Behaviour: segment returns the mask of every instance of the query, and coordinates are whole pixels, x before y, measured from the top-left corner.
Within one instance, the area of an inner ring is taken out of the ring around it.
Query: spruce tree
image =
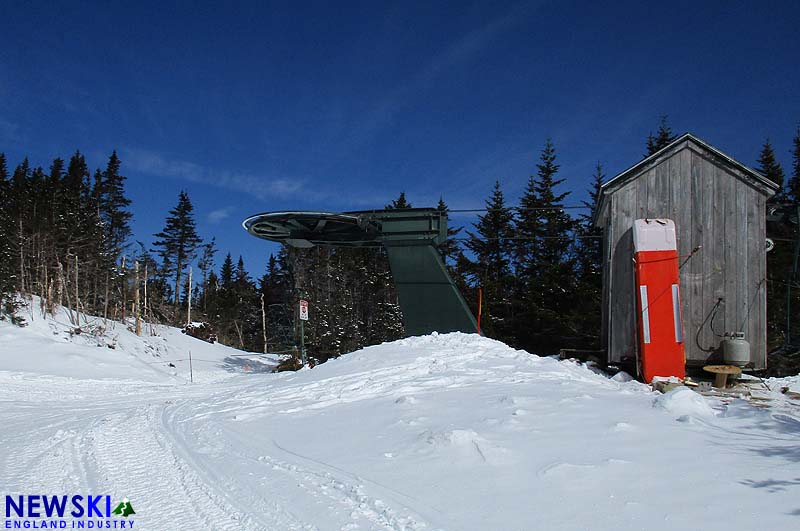
[[[448,215],[447,239],[439,248],[449,274],[464,297],[469,303],[473,296],[472,290],[468,290],[468,283],[467,279],[469,266],[469,261],[466,257],[459,241],[463,227],[456,227],[452,222],[449,215],[449,208],[441,196],[436,209]],[[473,307],[476,304],[471,303]]]
[[[798,276],[794,269],[794,259],[795,247],[798,243],[800,229],[798,211],[800,207],[800,126],[798,126],[792,141],[792,173],[786,188],[786,200],[792,204],[787,206],[785,219],[790,223],[777,225],[773,223],[767,223],[769,235],[776,235],[776,246],[768,255],[768,273],[770,266],[776,269],[775,273],[779,275],[782,269],[786,270],[786,282],[797,286]],[[791,291],[792,298],[786,304],[790,305],[792,315],[797,315],[800,310],[800,290],[795,289]],[[775,313],[777,309],[770,310],[770,305],[776,305],[780,304],[777,297],[783,291],[785,296],[786,286],[781,290],[768,290],[768,314]],[[790,325],[792,329],[786,331],[786,340],[796,345],[799,335],[796,317]],[[778,317],[783,321],[782,326],[776,322],[774,326],[768,322],[768,330],[772,328],[779,329],[786,327],[786,317],[782,315],[776,317],[776,321]],[[770,298],[771,291],[775,291],[775,296]],[[782,237],[783,241],[777,240]]]
[[[13,250],[11,242],[13,237],[13,224],[10,216],[11,206],[11,185],[8,180],[8,172],[5,154],[0,152],[0,317],[6,308],[6,303],[13,291],[14,285]]]
[[[586,208],[585,213],[580,215],[580,251],[577,262],[579,274],[582,279],[592,279],[589,283],[599,289],[601,285],[600,275],[602,267],[603,249],[602,229],[595,227],[594,222],[599,204],[601,189],[605,176],[600,163],[598,161],[591,182],[591,186],[589,190],[589,201],[582,201],[582,205]]]
[[[236,268],[234,274],[234,278],[233,282],[235,291],[242,291],[250,288],[251,280],[245,268],[243,258],[240,254],[238,259]]]
[[[234,309],[234,330],[239,340],[240,347],[252,350],[259,350],[261,321],[260,316],[260,300],[254,283],[245,268],[243,258],[239,255],[233,278],[234,297],[236,302]]]
[[[516,246],[518,295],[516,303],[521,304],[521,311],[516,314],[518,321],[533,326],[518,326],[522,334],[520,339],[523,346],[544,353],[551,353],[573,341],[572,324],[568,322],[574,299],[568,295],[575,292],[575,275],[574,250],[571,241],[573,236],[574,222],[561,207],[569,192],[556,192],[557,187],[564,181],[557,178],[558,168],[554,144],[548,138],[541,153],[536,176],[531,178],[521,201],[515,233],[519,239]]]
[[[265,298],[268,326],[268,341],[270,345],[276,346],[280,349],[290,349],[294,343],[293,326],[293,307],[290,275],[288,269],[286,248],[282,246],[277,257],[273,254],[270,254],[266,273],[262,279],[260,288]],[[345,289],[343,279],[337,279],[341,282],[340,289]]]
[[[385,207],[387,210],[396,209],[409,209],[413,206],[406,200],[405,192],[401,192],[397,199],[393,200],[390,204]]]
[[[655,135],[651,132],[648,136],[646,145],[647,151],[645,157],[650,156],[673,142],[678,137],[673,134],[671,129],[667,123],[667,115],[661,115],[658,129]]]
[[[29,236],[30,230],[26,230],[26,224],[32,220],[34,215],[34,197],[30,185],[31,170],[28,159],[26,157],[15,169],[11,179],[10,188],[10,207],[8,211],[13,228],[9,243],[13,257],[16,285],[17,292],[26,293],[26,269],[25,258],[29,253]]]
[[[127,178],[120,174],[121,162],[115,150],[110,157],[105,171],[100,176],[98,191],[98,209],[105,228],[105,238],[109,257],[115,262],[125,248],[127,241],[131,234],[130,223],[132,215],[127,209],[132,202],[125,196],[124,185]]]
[[[211,241],[200,246],[201,252],[198,261],[198,268],[201,272],[201,293],[199,299],[199,305],[205,312],[206,308],[206,294],[209,290],[209,277],[214,269],[214,256],[217,251],[214,237],[212,237]]]
[[[458,239],[460,232],[464,229],[461,227],[456,227],[448,220],[447,237],[445,242],[439,245],[439,249],[446,264],[450,267],[457,263],[462,252],[458,243]],[[448,217],[449,208],[441,196],[436,208],[440,212],[444,213]],[[454,272],[451,268],[451,274]]]
[[[596,216],[601,193],[601,187],[605,177],[598,161],[591,182],[591,186],[589,190],[589,201],[581,201],[586,209],[585,213],[581,214],[579,222],[580,230],[576,259],[577,279],[577,298],[583,302],[573,308],[574,312],[571,322],[575,324],[574,329],[580,337],[578,344],[578,348],[595,349],[601,348],[599,343],[601,323],[602,285],[603,230],[595,226],[593,221]]]
[[[194,217],[194,210],[187,193],[181,190],[177,206],[171,210],[167,218],[164,230],[154,235],[159,239],[152,244],[159,249],[158,253],[162,260],[163,271],[164,275],[173,275],[175,279],[174,303],[178,305],[181,299],[182,287],[181,280],[184,270],[196,256],[201,240],[196,231],[196,223]]]
[[[213,299],[212,310],[209,311],[210,315],[215,318],[220,341],[226,344],[235,344],[238,338],[236,332],[234,324],[237,318],[237,307],[238,300],[235,288],[235,266],[231,254],[227,253],[220,269],[218,284],[218,288]]]
[[[227,253],[226,257],[221,267],[220,274],[220,288],[224,290],[233,290],[234,268],[231,254]]]
[[[800,126],[798,126],[792,142],[792,175],[789,182],[788,191],[789,199],[796,204],[800,203]]]
[[[534,261],[543,266],[555,266],[564,262],[569,256],[569,246],[564,243],[569,241],[573,226],[573,221],[561,207],[571,192],[558,193],[556,189],[565,180],[556,178],[559,169],[559,165],[555,163],[556,158],[555,149],[552,141],[548,139],[542,151],[540,161],[537,165],[537,177],[533,183],[535,195],[540,210],[532,212],[538,219],[538,226],[532,236],[540,239],[533,250]]]
[[[482,289],[482,334],[515,344],[511,319],[512,280],[513,228],[514,214],[506,205],[499,181],[496,181],[490,198],[485,202],[487,210],[485,214],[478,216],[478,222],[473,224],[475,232],[467,231],[468,238],[465,245],[474,257],[467,263],[467,273],[473,285]]]
[[[63,159],[57,158],[52,161],[45,187],[44,197],[49,199],[47,206],[48,210],[46,214],[48,222],[52,228],[50,232],[51,239],[57,230],[61,229],[61,216],[64,211],[64,199],[65,192],[62,181],[64,172],[64,163]]]
[[[779,186],[779,190],[771,201],[774,202],[779,202],[785,199],[783,191],[784,183],[784,172],[777,160],[769,139],[767,139],[763,145],[758,160],[758,165],[757,170],[764,176]]]
[[[90,253],[94,259],[99,259],[95,252],[99,249],[102,238],[99,234],[99,223],[97,206],[92,195],[89,181],[90,173],[84,156],[77,150],[70,160],[63,178],[62,188],[64,192],[63,203],[64,207],[63,216],[63,238],[81,247],[80,254],[87,255],[87,248],[91,248]]]
[[[786,224],[779,222],[771,222],[767,221],[767,236],[774,239],[776,243],[774,249],[767,254],[767,315],[768,345],[773,346],[783,343],[786,339],[786,311],[786,284],[790,282],[792,249],[791,239],[792,231]],[[777,160],[771,143],[768,138],[762,146],[758,160],[757,171],[773,182],[779,185],[779,190],[773,197],[768,200],[768,204],[778,205],[787,200],[783,190],[784,182],[784,172]]]

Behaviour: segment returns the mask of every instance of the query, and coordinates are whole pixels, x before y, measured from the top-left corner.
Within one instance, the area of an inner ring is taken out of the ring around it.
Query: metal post
[[[193,383],[193,376],[192,361],[191,350],[189,350],[189,354],[190,372],[190,382]]]
[[[483,308],[483,290],[482,288],[478,288],[478,335],[480,335],[481,331],[481,315]]]
[[[301,358],[303,366],[307,365],[306,350],[304,340],[304,321],[300,319],[300,328],[301,350]]]
[[[192,293],[192,268],[190,265],[189,270],[188,283],[187,306],[187,326],[191,324]]]
[[[786,345],[792,345],[791,325],[791,293],[792,283],[797,279],[798,267],[798,255],[800,255],[800,203],[796,207],[796,213],[798,222],[797,227],[797,233],[794,244],[794,253],[790,277],[787,283],[786,317]]]
[[[264,354],[268,353],[267,333],[266,324],[265,301],[264,293],[262,292],[260,297],[262,320],[263,347]]]
[[[134,295],[135,319],[135,332],[137,336],[141,336],[141,323],[140,300],[139,275],[139,264],[137,259],[134,266],[135,274],[135,290]]]

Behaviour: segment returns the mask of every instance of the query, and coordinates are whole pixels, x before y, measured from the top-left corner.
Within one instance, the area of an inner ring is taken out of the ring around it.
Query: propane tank
[[[730,332],[722,342],[723,360],[727,364],[739,367],[744,367],[750,363],[750,344],[745,340],[745,336],[743,332]]]

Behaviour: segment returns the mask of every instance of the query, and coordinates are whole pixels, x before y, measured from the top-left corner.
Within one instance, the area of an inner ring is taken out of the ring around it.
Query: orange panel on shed
[[[639,356],[644,381],[648,383],[656,376],[685,378],[685,358],[677,248],[674,222],[660,218],[634,221],[634,235],[636,290],[638,306]]]

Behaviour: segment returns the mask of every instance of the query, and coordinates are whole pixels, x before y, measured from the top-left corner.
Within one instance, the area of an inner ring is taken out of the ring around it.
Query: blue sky
[[[155,2],[6,2],[0,17],[0,147],[12,167],[27,155],[35,165],[47,166],[56,155],[67,159],[77,148],[86,153],[92,168],[104,166],[110,151],[118,149],[131,198],[136,238],[149,242],[184,188],[195,204],[202,236],[216,236],[221,253],[242,254],[251,273],[259,275],[273,246],[248,236],[239,225],[251,213],[288,209],[339,210],[380,208],[404,190],[414,206],[434,206],[441,195],[452,208],[480,208],[497,178],[512,203],[519,196],[548,136],[554,141],[570,204],[583,200],[595,163],[601,162],[609,178],[642,158],[646,135],[657,127],[660,114],[666,114],[675,133],[690,131],[748,165],[754,165],[762,142],[769,137],[787,171],[791,139],[800,120],[800,2],[509,2],[228,2],[215,4]],[[463,215],[453,222],[470,223]]]

